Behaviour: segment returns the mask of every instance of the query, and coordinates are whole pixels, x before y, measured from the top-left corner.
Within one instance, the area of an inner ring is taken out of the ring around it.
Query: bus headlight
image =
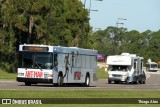
[[[49,74],[44,74],[44,78],[48,78],[49,76]]]
[[[18,76],[24,76],[24,73],[18,73]]]
[[[53,74],[44,74],[44,78],[53,77]]]

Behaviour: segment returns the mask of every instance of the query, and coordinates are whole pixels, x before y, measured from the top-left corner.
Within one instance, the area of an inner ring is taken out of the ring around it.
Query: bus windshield
[[[52,67],[52,53],[44,52],[20,52],[19,61],[19,67],[24,68],[40,69],[51,69]]]
[[[159,66],[156,64],[152,64],[151,63],[150,68],[157,68]]]

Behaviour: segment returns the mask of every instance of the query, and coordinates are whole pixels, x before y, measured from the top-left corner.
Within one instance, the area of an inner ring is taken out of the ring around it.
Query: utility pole
[[[50,8],[48,17],[47,28],[46,41],[46,45],[48,45],[48,40],[50,33],[50,28],[51,30],[50,24],[51,18],[52,8],[52,4],[54,0],[50,0],[50,7],[48,8]]]
[[[116,31],[117,43],[118,45],[116,47],[116,43],[115,40],[113,40],[114,44],[114,48],[118,47],[121,39],[119,38],[121,38],[119,34],[119,30],[118,25],[123,25],[125,24],[118,21],[123,20],[128,20],[124,18],[118,18],[116,24]],[[116,54],[115,49],[114,50],[114,54]]]
[[[89,9],[89,19],[90,17],[90,12],[93,11],[98,12],[98,10],[93,10],[91,9],[92,3],[93,0],[90,0]],[[86,37],[85,38],[86,42],[85,40],[86,44],[85,42],[86,46],[87,47],[88,47],[87,43],[88,45],[88,34],[86,32]],[[89,34],[90,29],[90,25],[88,21],[88,32]],[[94,0],[97,1],[104,1],[102,0]],[[85,1],[84,3],[86,4],[86,0]],[[85,5],[84,6],[85,8]]]

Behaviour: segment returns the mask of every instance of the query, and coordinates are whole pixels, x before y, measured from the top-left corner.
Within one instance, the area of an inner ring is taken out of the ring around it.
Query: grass
[[[106,79],[108,76],[108,72],[106,72],[104,68],[98,68],[98,76],[97,74],[99,80],[100,79]]]
[[[136,91],[132,90],[46,90],[27,90],[0,90],[0,98],[160,98],[160,91],[156,90],[140,90]]]
[[[43,102],[43,100],[42,98],[79,98],[116,98],[153,98],[160,98],[160,91],[145,91],[141,90],[137,91],[131,90],[94,90],[47,90],[49,91],[43,90],[10,90],[4,91],[6,90],[1,90],[0,93],[0,98],[32,98],[36,99],[41,98]],[[158,104],[153,104],[155,105],[149,104],[55,104],[53,105],[49,104],[45,104],[43,105],[39,105],[37,106],[44,107],[49,106],[64,107],[79,107],[83,106],[88,107],[125,107],[123,106],[132,107],[136,107],[134,106],[141,107],[157,107],[160,105]],[[7,105],[7,107],[10,106],[15,106],[13,105]],[[27,107],[30,105],[24,105],[23,106]],[[15,105],[16,107],[21,105]],[[32,105],[33,107],[37,105]]]
[[[17,74],[15,73],[9,73],[1,69],[0,70],[0,79],[16,79]],[[106,79],[108,77],[108,73],[106,72],[105,72],[104,68],[98,68],[98,76],[97,74],[99,80],[100,79]]]
[[[9,73],[1,69],[0,70],[0,79],[16,79],[17,74],[15,73]]]

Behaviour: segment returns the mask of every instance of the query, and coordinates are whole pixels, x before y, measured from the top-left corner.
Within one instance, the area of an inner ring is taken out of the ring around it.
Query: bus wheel
[[[142,80],[138,82],[141,84],[144,82]]]
[[[137,81],[133,81],[133,84],[137,84]]]
[[[63,76],[59,75],[58,78],[57,82],[58,84],[56,85],[61,86],[63,85]]]
[[[147,82],[143,81],[143,85],[144,84]]]
[[[31,86],[31,83],[27,82],[25,82],[26,87],[27,86]]]
[[[85,86],[87,86],[88,87],[90,83],[90,76],[88,75],[86,75],[85,82]]]

